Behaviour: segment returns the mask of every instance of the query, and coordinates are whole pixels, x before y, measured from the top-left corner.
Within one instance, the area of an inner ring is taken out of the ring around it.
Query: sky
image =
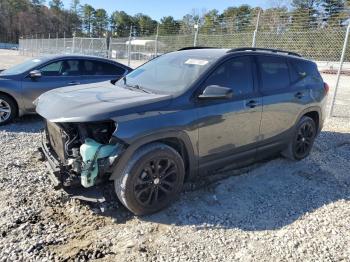
[[[269,7],[270,0],[251,0],[247,1],[237,0],[170,0],[123,0],[125,1],[117,0],[81,0],[81,4],[89,4],[95,8],[103,8],[110,14],[114,11],[124,11],[131,15],[138,13],[143,13],[150,16],[154,19],[158,20],[165,16],[172,16],[176,19],[181,19],[186,14],[190,13],[194,9],[198,10],[201,13],[203,9],[209,10],[212,9],[216,9],[221,12],[229,6],[238,6],[242,4],[248,4],[253,7],[258,6],[265,8]],[[66,8],[70,7],[71,0],[62,0]]]

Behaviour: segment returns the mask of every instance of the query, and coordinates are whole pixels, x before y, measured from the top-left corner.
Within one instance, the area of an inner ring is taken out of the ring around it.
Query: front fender
[[[156,132],[136,139],[133,143],[128,146],[119,159],[111,176],[110,175],[110,180],[115,180],[118,176],[118,175],[122,173],[128,162],[131,158],[137,149],[147,144],[161,140],[172,138],[180,139],[184,145],[186,149],[188,155],[189,163],[189,174],[188,178],[190,179],[196,176],[198,168],[198,158],[195,149],[194,151],[193,143],[187,133],[181,130],[164,130],[162,131]]]

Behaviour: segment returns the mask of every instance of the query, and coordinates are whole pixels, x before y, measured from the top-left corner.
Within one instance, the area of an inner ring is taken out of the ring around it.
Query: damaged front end
[[[126,145],[113,136],[116,129],[116,124],[112,121],[88,123],[54,123],[46,120],[45,133],[45,138],[42,142],[42,146],[41,150],[44,154],[51,172],[50,176],[56,188],[76,186],[82,185],[84,188],[88,188],[107,180],[112,172],[113,167],[124,150]]]

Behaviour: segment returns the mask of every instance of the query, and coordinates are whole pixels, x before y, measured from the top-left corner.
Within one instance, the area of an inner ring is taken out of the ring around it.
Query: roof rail
[[[209,47],[197,46],[195,47],[186,47],[176,50],[179,51],[189,50],[196,49],[212,49],[216,47]]]
[[[228,53],[242,51],[265,51],[275,53],[283,53],[289,55],[300,57],[301,57],[301,55],[297,53],[293,52],[287,51],[276,49],[263,48],[247,47],[243,47],[241,48],[237,48],[229,50]]]

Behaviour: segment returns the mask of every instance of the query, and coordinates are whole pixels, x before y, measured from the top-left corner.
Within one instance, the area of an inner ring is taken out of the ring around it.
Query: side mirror
[[[216,85],[210,85],[205,88],[203,92],[198,98],[201,99],[228,99],[232,98],[233,94],[232,89],[230,88],[220,86]]]
[[[42,75],[40,71],[38,70],[32,70],[34,71],[30,71],[29,76],[30,78],[34,80],[35,79],[40,78]]]

